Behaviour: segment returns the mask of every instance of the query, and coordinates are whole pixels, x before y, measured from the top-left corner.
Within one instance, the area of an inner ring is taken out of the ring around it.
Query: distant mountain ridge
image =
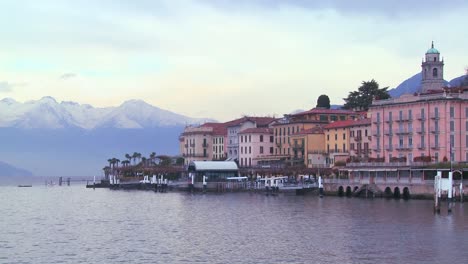
[[[0,161],[0,177],[6,177],[25,176],[30,176],[34,175],[29,171],[21,168],[18,168],[7,163]]]
[[[420,72],[407,79],[400,84],[395,88],[387,90],[392,98],[397,98],[404,94],[413,94],[419,91],[420,91],[422,78],[422,73]],[[449,85],[452,87],[460,86],[461,82],[463,81],[466,76],[467,75],[462,75],[449,81],[445,81],[445,85]]]
[[[109,128],[136,129],[160,127],[179,126],[202,123],[206,121],[213,121],[212,119],[196,118],[192,118],[165,110],[151,105],[141,100],[129,100],[116,107],[96,108],[88,104],[80,104],[75,102],[63,101],[59,103],[52,97],[47,96],[37,100],[29,101],[22,103],[10,98],[6,98],[0,101],[0,127],[9,127],[29,129],[40,128],[52,129],[75,128],[79,128],[89,130],[100,128]]]

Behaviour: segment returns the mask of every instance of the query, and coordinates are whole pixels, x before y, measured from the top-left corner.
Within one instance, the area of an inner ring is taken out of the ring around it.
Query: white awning
[[[237,165],[235,162],[231,161],[192,161],[189,166],[194,166],[196,171],[237,171],[238,169]]]

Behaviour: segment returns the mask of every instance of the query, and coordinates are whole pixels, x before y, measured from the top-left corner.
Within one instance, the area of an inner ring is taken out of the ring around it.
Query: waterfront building
[[[371,133],[371,118],[364,118],[366,119],[357,120],[350,126],[349,149],[350,159],[355,162],[360,161],[367,161],[371,154],[371,142],[372,138]]]
[[[239,146],[239,167],[250,167],[258,165],[258,160],[268,156],[273,155],[273,146],[274,144],[273,129],[269,128],[248,128],[238,133],[239,139],[238,138]]]
[[[274,129],[276,146],[275,151],[275,155],[284,155],[291,156],[292,152],[290,139],[290,135],[306,129],[310,129],[318,126],[322,126],[331,122],[341,120],[353,120],[358,118],[359,114],[350,110],[332,109],[316,108],[311,109],[311,110],[289,115],[285,115],[285,117],[273,125]]]
[[[180,142],[182,146],[182,155],[185,160],[184,164],[189,165],[193,161],[208,161],[213,159],[213,151],[209,146],[212,141],[215,128],[209,125],[199,126],[196,127],[192,126],[186,127],[180,138],[182,138]]]
[[[344,166],[346,161],[349,156],[349,148],[350,128],[354,125],[355,121],[353,120],[346,120],[342,121],[338,121],[328,124],[324,126],[325,142],[325,148],[327,155],[326,159],[326,164],[329,164],[331,166],[335,165],[335,163],[342,163]]]
[[[414,162],[436,162],[450,161],[455,162],[468,161],[468,95],[465,89],[444,87],[443,77],[443,63],[439,60],[440,53],[433,46],[426,53],[426,60],[422,65],[423,77],[421,85],[421,92],[413,95],[407,94],[397,98],[374,101],[369,110],[372,118],[371,130],[374,139],[372,147],[375,158],[382,158],[387,162],[404,162],[410,165]]]
[[[245,117],[224,123],[227,128],[227,160],[235,161],[239,162],[239,137],[238,133],[246,129],[253,128],[265,128],[269,127],[269,125],[275,121],[275,118],[269,117]]]
[[[291,165],[303,165],[309,168],[321,168],[326,167],[326,163],[325,140],[325,136],[322,127],[319,126],[303,130],[290,135],[291,145],[293,153],[291,160]]]

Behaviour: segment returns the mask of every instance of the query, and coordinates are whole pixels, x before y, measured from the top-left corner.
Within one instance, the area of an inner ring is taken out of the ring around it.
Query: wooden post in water
[[[62,186],[62,178],[60,175],[59,180],[59,186]]]

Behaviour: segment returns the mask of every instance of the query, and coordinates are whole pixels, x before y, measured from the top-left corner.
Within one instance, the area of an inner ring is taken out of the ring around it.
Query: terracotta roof
[[[324,129],[340,128],[345,127],[350,127],[366,125],[370,125],[371,123],[371,119],[367,118],[364,119],[352,120],[338,121],[331,123],[325,126],[324,125]]]
[[[309,114],[358,114],[355,112],[350,110],[338,109],[331,109],[317,108],[313,108],[313,109],[306,111],[290,115],[293,116],[299,116]]]
[[[240,125],[241,124],[247,121],[251,121],[256,123],[258,127],[265,126],[266,126],[277,119],[276,118],[270,117],[250,117],[246,116],[244,117],[230,121],[224,123],[227,127]]]
[[[336,121],[331,123],[324,126],[324,129],[328,129],[339,128],[349,127],[354,125],[356,121],[354,120],[345,120],[343,121]]]
[[[313,128],[302,130],[293,134],[291,134],[291,136],[300,135],[317,134],[323,134],[323,129],[320,127],[315,127]]]
[[[243,130],[237,134],[255,134],[253,133],[262,134],[273,134],[273,129],[267,128],[250,128]]]
[[[213,128],[213,130],[212,134],[215,135],[227,135],[227,126],[224,124],[226,123],[206,123],[200,126],[203,127],[209,127]]]

